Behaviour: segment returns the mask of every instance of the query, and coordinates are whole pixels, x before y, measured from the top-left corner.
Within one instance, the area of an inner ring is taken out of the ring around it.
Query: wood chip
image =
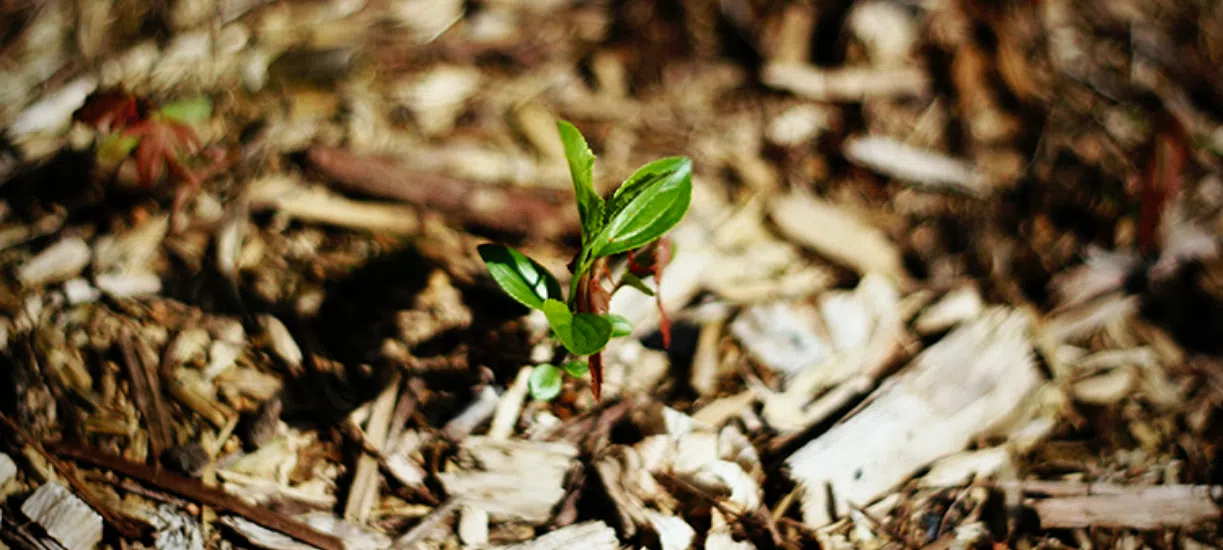
[[[922,311],[918,318],[914,322],[914,329],[920,334],[926,335],[933,334],[949,329],[960,323],[973,319],[984,310],[984,301],[975,287],[965,287],[950,292],[939,300]]]
[[[386,232],[397,234],[414,234],[421,228],[415,209],[401,205],[352,200],[318,186],[308,187],[289,176],[267,176],[252,182],[247,190],[252,210],[274,209],[294,219],[360,230]]]
[[[90,246],[80,237],[70,237],[59,240],[22,265],[17,269],[16,276],[23,286],[36,286],[65,281],[78,275],[89,264],[92,254]]]
[[[658,536],[662,550],[685,550],[690,548],[696,535],[695,530],[682,519],[673,515],[663,514],[649,510],[648,514],[651,524]]]
[[[807,321],[793,311],[789,305],[782,303],[773,303],[752,307],[738,315],[730,326],[730,331],[754,358],[770,369],[785,375],[793,375],[828,358],[831,353],[830,346],[821,339]]]
[[[1021,313],[997,308],[971,324],[960,327],[918,356],[905,371],[873,393],[859,411],[786,459],[792,477],[802,488],[804,524],[818,529],[835,519],[828,513],[842,514],[852,506],[865,506],[934,460],[959,451],[994,424],[1005,419],[1037,386],[1040,378],[1027,337],[1027,318]]]
[[[474,435],[464,440],[460,448],[460,462],[467,466],[455,471],[442,472],[437,475],[447,493],[471,505],[487,511],[492,521],[518,521],[539,525],[551,518],[551,510],[565,495],[565,478],[577,455],[577,449],[568,443],[509,440],[501,441]]]
[[[1210,521],[1217,521],[1220,517],[1220,508],[1217,503],[1223,496],[1223,488],[1216,486],[1187,485],[1143,486],[1126,486],[1111,484],[1098,484],[1054,483],[1035,485],[1023,482],[1025,490],[1042,492],[1058,490],[1064,494],[1037,500],[1032,504],[1044,529],[1107,528],[1140,529],[1144,530],[1171,527],[1187,527]]]
[[[285,326],[280,320],[271,315],[264,315],[259,317],[264,329],[269,337],[272,350],[285,364],[292,375],[298,376],[304,372],[302,365],[304,357],[302,351]]]
[[[928,94],[930,83],[928,73],[916,67],[875,68],[871,67],[848,67],[832,69],[822,69],[811,65],[791,63],[771,63],[763,68],[761,79],[766,85],[817,101],[832,102],[856,102],[875,97],[914,97]]]
[[[62,486],[55,482],[48,482],[39,487],[21,506],[21,511],[34,522],[43,527],[52,538],[69,550],[92,550],[101,540],[103,532],[103,520],[100,515]]]
[[[483,545],[489,543],[489,513],[479,508],[465,505],[460,512],[460,517],[457,531],[460,539],[463,543],[473,546]]]
[[[969,163],[931,151],[916,148],[887,137],[867,136],[849,140],[844,146],[843,151],[849,160],[891,177],[924,185],[933,190],[952,190],[976,196],[985,194],[988,190],[982,177]]]
[[[345,519],[360,524],[367,524],[377,499],[382,481],[379,470],[378,458],[367,453],[363,453],[358,459],[355,473],[344,512]],[[397,372],[374,401],[365,432],[366,440],[378,453],[382,452],[385,445],[396,400],[399,395],[400,376]]]
[[[901,252],[879,229],[871,226],[846,210],[828,202],[802,192],[793,192],[772,202],[771,215],[783,235],[838,263],[848,266],[861,274],[878,272],[898,283],[904,283],[908,278],[904,271]]]
[[[298,516],[296,519],[318,531],[339,537],[342,541],[345,550],[385,550],[391,546],[391,539],[376,530],[346,521],[324,512],[314,512]],[[290,537],[259,525],[239,516],[223,516],[220,522],[240,533],[254,545],[271,550],[315,550],[314,546],[297,541]]]
[[[921,487],[947,487],[960,486],[975,480],[991,478],[1002,481],[1014,479],[1017,472],[1013,451],[1005,445],[986,449],[957,453],[943,458],[934,463],[929,471],[919,482]]]
[[[0,453],[0,487],[2,487],[10,480],[14,478],[18,470],[16,465],[10,456],[4,453]]]
[[[574,548],[581,548],[585,550],[617,550],[620,546],[615,530],[601,521],[588,521],[559,529],[532,540],[528,542],[502,547],[503,550],[566,550]]]

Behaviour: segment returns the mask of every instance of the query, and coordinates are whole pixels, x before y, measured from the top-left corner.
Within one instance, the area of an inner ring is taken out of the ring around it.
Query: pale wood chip
[[[391,546],[391,538],[370,528],[346,521],[324,512],[315,512],[302,515],[298,519],[321,532],[341,537],[345,550],[385,550]],[[239,516],[223,516],[219,521],[242,535],[253,545],[271,550],[315,550],[314,546],[300,542],[284,534],[265,528]]]
[[[577,548],[585,550],[616,550],[621,546],[614,529],[601,521],[589,521],[568,526],[554,531],[530,541],[513,545],[498,547],[507,550],[567,550]]]
[[[967,286],[948,293],[936,302],[925,308],[914,322],[914,329],[920,334],[927,335],[937,333],[951,328],[963,322],[969,321],[979,315],[985,308],[984,302],[978,290],[974,287]]]
[[[16,277],[23,286],[35,286],[65,281],[78,275],[89,263],[92,253],[90,246],[81,237],[67,237],[56,242],[17,268]]]
[[[22,513],[39,525],[56,541],[69,550],[90,550],[100,543],[103,532],[103,520],[101,516],[67,489],[55,482],[47,482],[38,488],[21,506]]]
[[[792,477],[802,486],[804,523],[817,529],[834,520],[828,512],[842,513],[852,505],[865,506],[934,460],[965,448],[974,437],[1007,418],[1039,384],[1039,376],[1027,337],[1027,318],[1022,313],[999,308],[970,324],[961,327],[918,356],[908,369],[874,392],[859,411],[786,459]]]
[[[1044,492],[1054,496],[1034,501],[1032,505],[1041,520],[1041,529],[1086,528],[1090,527],[1105,528],[1152,529],[1190,526],[1209,521],[1217,521],[1220,517],[1220,508],[1217,503],[1223,496],[1223,488],[1215,486],[1193,485],[1127,486],[1111,484],[1091,484],[1050,482],[1044,483],[1022,482],[1017,485],[1027,492]]]
[[[904,97],[925,96],[929,91],[929,75],[923,69],[916,67],[844,67],[832,69],[824,69],[802,63],[770,63],[763,68],[761,79],[765,85],[818,101],[835,102],[856,102],[875,97]]]
[[[890,177],[923,185],[933,190],[948,189],[976,196],[987,194],[986,182],[970,163],[932,151],[916,148],[890,138],[881,136],[867,136],[849,140],[843,149],[847,159]]]
[[[496,440],[482,436],[473,436],[464,440],[460,448],[459,461],[464,465],[462,469],[436,474],[446,492],[470,505],[487,511],[492,521],[519,521],[537,525],[547,522],[553,508],[565,495],[565,479],[577,456],[577,449],[569,443],[510,440]]]
[[[829,259],[852,268],[861,274],[878,272],[898,283],[907,281],[900,251],[881,230],[877,229],[841,207],[803,192],[792,192],[775,200],[772,205],[771,216],[783,235]]]

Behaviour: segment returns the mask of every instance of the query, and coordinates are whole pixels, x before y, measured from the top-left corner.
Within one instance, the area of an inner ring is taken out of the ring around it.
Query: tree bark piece
[[[1221,511],[1217,502],[1223,498],[1223,487],[1199,485],[1129,486],[1106,483],[1091,484],[1063,482],[1019,482],[1008,485],[1022,489],[1026,493],[1045,493],[1050,497],[1035,500],[1031,505],[1039,516],[1042,529],[1112,528],[1149,530],[1170,527],[1185,527],[1220,519]]]
[[[39,487],[22,505],[21,510],[30,519],[44,528],[50,536],[69,550],[88,550],[93,548],[101,541],[103,529],[102,517],[65,488],[57,483],[49,482]]]
[[[1034,362],[1028,336],[1028,322],[1023,313],[998,307],[970,324],[960,327],[920,355],[905,371],[870,395],[865,405],[854,414],[786,459],[790,474],[802,488],[804,523],[816,529],[833,521],[832,513],[842,513],[854,506],[866,506],[933,461],[964,449],[972,440],[1005,420],[1040,384],[1040,374]]]
[[[472,225],[547,239],[576,234],[578,227],[577,210],[571,204],[572,193],[538,188],[526,189],[502,188],[438,174],[417,172],[391,159],[358,155],[339,148],[316,147],[309,150],[307,157],[310,164],[328,176],[339,188],[382,198],[403,201],[421,208],[435,210],[464,225]]]

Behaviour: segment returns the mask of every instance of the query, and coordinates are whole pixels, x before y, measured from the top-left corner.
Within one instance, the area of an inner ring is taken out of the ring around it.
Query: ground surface
[[[0,544],[15,548],[302,548],[621,548],[1219,548],[1219,405],[1223,400],[1223,273],[1218,251],[1223,193],[1223,8],[1213,2],[929,1],[312,1],[208,0],[0,3],[0,270],[0,413]],[[553,358],[545,323],[497,291],[475,251],[481,242],[511,243],[561,275],[578,245],[570,181],[555,121],[575,123],[597,154],[596,187],[606,194],[642,163],[673,154],[693,159],[695,194],[659,291],[673,321],[674,342],[664,349],[653,299],[626,291],[611,303],[638,328],[608,349],[602,401],[593,400],[588,378],[567,380],[557,400],[537,402],[527,394],[531,366]]]

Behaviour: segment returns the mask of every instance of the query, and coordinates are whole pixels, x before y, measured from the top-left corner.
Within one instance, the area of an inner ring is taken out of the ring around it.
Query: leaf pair
[[[583,252],[574,276],[578,278],[594,259],[621,253],[643,246],[657,239],[675,226],[685,215],[691,200],[691,160],[685,157],[668,157],[656,160],[643,166],[621,184],[607,201],[603,200],[593,186],[593,166],[595,157],[580,132],[571,123],[560,121],[558,126],[573,180],[581,223]]]
[[[515,249],[495,244],[481,244],[478,250],[492,277],[509,296],[527,307],[542,311],[556,335],[567,350],[576,355],[589,355],[602,350],[611,338],[628,334],[632,330],[626,318],[618,315],[602,315],[591,313],[574,313],[566,306],[558,280],[544,267]]]
[[[626,336],[633,331],[627,318],[607,312],[610,296],[602,281],[611,279],[607,257],[629,252],[630,269],[614,287],[633,286],[648,294],[652,293],[640,278],[652,275],[658,280],[670,256],[669,242],[658,240],[682,219],[690,206],[692,165],[686,157],[667,157],[653,161],[638,169],[605,200],[596,190],[593,183],[594,155],[583,136],[571,123],[561,121],[558,126],[572,177],[581,226],[581,249],[568,268],[573,274],[569,299],[565,301],[559,282],[546,268],[514,249],[496,244],[482,244],[478,249],[493,278],[506,293],[521,304],[543,312],[555,336],[570,353],[577,356],[589,356],[589,362],[567,362],[562,369],[575,377],[591,372],[594,397],[599,399],[602,367],[601,353],[611,338]],[[537,399],[548,400],[559,394],[562,380],[561,369],[552,365],[537,365],[530,378],[530,391]],[[665,340],[670,340],[667,319],[663,310],[662,328]]]

